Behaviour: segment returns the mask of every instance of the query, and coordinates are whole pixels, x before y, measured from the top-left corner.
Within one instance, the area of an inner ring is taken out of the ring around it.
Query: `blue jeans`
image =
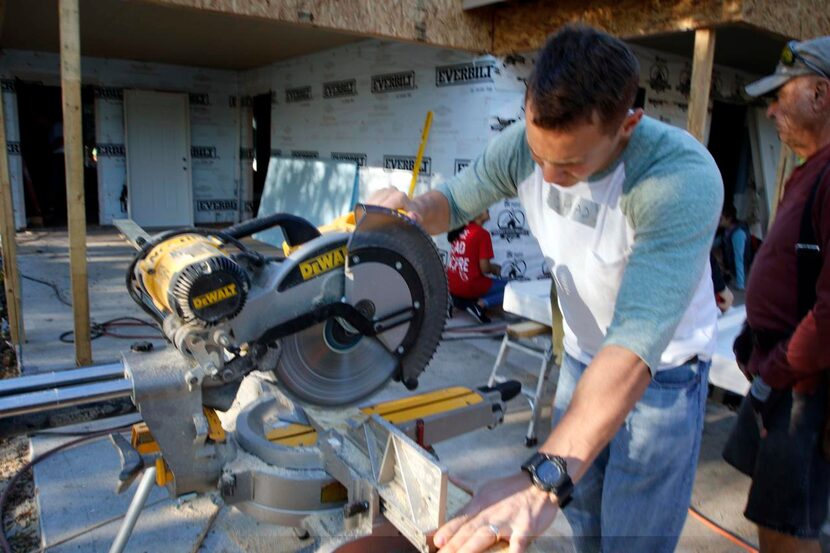
[[[575,487],[572,501],[563,511],[573,530],[576,548],[580,553],[595,552],[642,552],[657,553],[674,551],[687,515],[699,453],[708,387],[708,374],[710,363],[696,360],[671,369],[659,371],[609,444],[599,455]],[[566,354],[562,365],[555,397],[553,423],[557,424],[569,404],[578,381],[587,365]]]
[[[506,286],[509,281],[498,277],[494,278],[490,277],[492,283],[490,288],[486,294],[482,296],[481,300],[485,308],[493,307],[497,305],[499,306],[503,303],[504,291]]]

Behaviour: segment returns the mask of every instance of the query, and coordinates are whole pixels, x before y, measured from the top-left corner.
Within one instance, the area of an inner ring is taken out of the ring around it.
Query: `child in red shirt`
[[[464,227],[448,234],[448,239],[452,245],[447,271],[450,294],[459,298],[473,300],[467,308],[468,312],[481,322],[489,322],[484,312],[486,308],[502,304],[506,280],[499,278],[500,266],[491,262],[494,256],[490,234],[482,226],[489,218],[489,211],[484,211]]]

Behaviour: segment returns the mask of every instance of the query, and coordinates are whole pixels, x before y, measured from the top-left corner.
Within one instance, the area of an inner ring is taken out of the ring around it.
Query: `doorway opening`
[[[724,202],[723,213],[729,215],[729,219],[721,219],[721,225],[715,239],[713,253],[726,282],[735,296],[734,305],[744,304],[743,289],[750,267],[741,265],[740,277],[733,275],[735,263],[725,257],[739,255],[724,243],[733,232],[739,225],[751,234],[746,237],[745,248],[753,248],[751,229],[756,228],[755,234],[758,239],[761,220],[753,166],[752,151],[747,118],[748,105],[714,101],[713,105],[708,147],[722,175],[724,188]]]
[[[25,207],[27,218],[27,227],[65,227],[67,223],[67,204],[65,172],[61,89],[57,86],[49,86],[17,80],[16,85],[17,92]],[[94,99],[92,92],[85,89],[82,93],[82,132],[84,156],[84,182],[86,217],[87,224],[97,225],[99,221],[97,174],[92,153],[95,144]]]

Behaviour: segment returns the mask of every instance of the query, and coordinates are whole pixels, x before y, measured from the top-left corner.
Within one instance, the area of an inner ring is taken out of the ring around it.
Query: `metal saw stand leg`
[[[109,553],[122,553],[132,533],[139,516],[155,483],[156,477],[156,469],[154,465],[145,470],[139,483],[135,494],[130,504],[121,526],[112,545],[109,550]]]
[[[535,392],[530,392],[522,388],[522,394],[529,402],[531,409],[531,417],[526,435],[525,446],[534,447],[538,442],[536,430],[541,412],[541,401],[552,365],[553,353],[552,344],[544,349],[523,344],[520,340],[529,338],[550,332],[550,328],[541,324],[527,321],[508,326],[495,362],[488,380],[488,386],[492,386],[496,382],[503,382],[505,377],[497,376],[498,371],[506,357],[508,348],[514,348],[541,360]]]

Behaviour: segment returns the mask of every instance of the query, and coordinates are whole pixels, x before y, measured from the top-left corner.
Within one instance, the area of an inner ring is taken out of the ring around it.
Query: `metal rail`
[[[121,362],[113,363],[32,375],[8,379],[0,380],[0,397],[23,394],[43,390],[109,380],[124,379],[124,367]]]
[[[67,407],[126,397],[130,396],[132,392],[132,384],[128,379],[122,379],[94,382],[73,386],[40,390],[21,394],[0,397],[0,419],[13,416],[53,410],[59,408]]]

